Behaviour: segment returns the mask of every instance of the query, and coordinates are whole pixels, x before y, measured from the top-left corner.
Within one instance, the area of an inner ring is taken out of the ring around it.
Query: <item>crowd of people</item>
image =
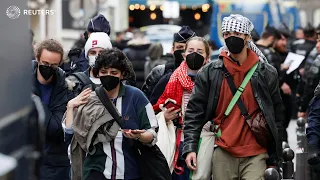
[[[164,55],[162,45],[158,43],[151,43],[140,30],[134,30],[132,39],[125,39],[125,32],[117,32],[117,39],[111,42],[110,35],[111,29],[108,21],[103,15],[99,15],[90,20],[83,41],[79,41],[68,53],[68,61],[64,60],[64,50],[61,44],[53,39],[44,40],[36,45],[32,67],[34,82],[33,94],[40,97],[46,113],[46,128],[44,154],[40,172],[41,180],[104,180],[109,179],[140,180],[149,179],[198,180],[263,179],[264,171],[268,168],[274,168],[280,172],[282,159],[282,141],[288,142],[288,134],[286,130],[291,120],[298,117],[308,119],[309,125],[307,131],[310,148],[309,163],[315,167],[320,166],[320,112],[320,93],[318,84],[320,80],[320,27],[314,28],[309,24],[304,28],[298,28],[295,35],[284,25],[280,27],[267,26],[259,38],[255,33],[254,26],[248,18],[238,14],[233,14],[223,19],[221,30],[225,45],[218,51],[213,43],[198,35],[187,26],[182,26],[180,31],[174,34],[171,52]],[[305,57],[300,66],[291,73],[286,72],[291,66],[285,62],[289,52],[301,55]]]

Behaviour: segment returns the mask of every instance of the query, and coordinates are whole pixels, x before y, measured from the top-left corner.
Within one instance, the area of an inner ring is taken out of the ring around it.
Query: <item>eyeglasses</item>
[[[39,64],[41,65],[50,67],[54,69],[55,70],[59,68],[59,65],[55,64],[50,64],[46,62],[41,62],[40,60]]]

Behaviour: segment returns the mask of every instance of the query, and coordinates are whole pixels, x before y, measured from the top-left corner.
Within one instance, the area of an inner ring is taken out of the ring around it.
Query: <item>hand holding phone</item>
[[[175,108],[173,110],[181,109],[180,108],[180,106],[176,104],[176,101],[171,99],[167,99],[163,107],[167,108],[165,109]]]

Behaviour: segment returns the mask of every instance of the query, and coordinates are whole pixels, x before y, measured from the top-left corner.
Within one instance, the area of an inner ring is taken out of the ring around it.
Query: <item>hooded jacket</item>
[[[86,154],[88,153],[92,155],[96,152],[95,145],[99,143],[109,142],[115,138],[117,134],[120,127],[114,120],[105,107],[99,99],[100,98],[93,91],[88,99],[88,103],[80,106],[74,110],[74,121],[73,126],[74,136],[71,142],[71,151],[72,173],[72,180],[81,180],[83,172],[83,164]]]
[[[44,104],[43,105],[45,112],[45,123],[46,133],[45,138],[46,140],[44,154],[45,154],[44,163],[45,165],[56,166],[69,166],[69,161],[67,155],[67,146],[64,142],[64,134],[62,129],[61,122],[63,115],[66,110],[66,106],[68,101],[67,94],[68,91],[65,80],[65,74],[62,69],[58,68],[55,72],[52,83],[52,90],[49,103],[48,105]],[[34,78],[34,82],[33,93],[41,98],[42,96],[40,89],[40,84],[37,79],[37,75],[38,63],[37,61],[32,61],[32,73]]]

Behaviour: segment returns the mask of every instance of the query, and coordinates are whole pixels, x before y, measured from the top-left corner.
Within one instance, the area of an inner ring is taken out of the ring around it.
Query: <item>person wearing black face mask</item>
[[[214,122],[210,129],[215,135],[215,147],[208,151],[205,156],[211,167],[213,180],[232,179],[257,179],[257,177],[263,177],[264,173],[268,166],[278,167],[281,163],[282,147],[281,149],[283,129],[282,126],[283,118],[283,107],[278,84],[278,78],[276,69],[268,63],[265,57],[252,41],[250,34],[254,27],[251,21],[247,18],[239,14],[233,14],[223,18],[221,30],[226,44],[222,49],[218,60],[211,63],[203,67],[197,74],[193,90],[184,115],[184,145],[182,155],[189,169],[195,171],[199,170],[202,156],[198,155],[198,148],[199,138],[203,130],[204,125],[208,122]],[[256,121],[255,117],[263,121],[267,126],[263,129],[260,125],[256,126],[249,121]],[[255,131],[255,127],[260,127],[259,132]],[[233,95],[241,93],[240,98]],[[243,82],[248,82],[245,87]],[[263,133],[262,137],[257,133]]]
[[[128,179],[142,179],[143,174],[141,174],[137,166],[137,161],[133,145],[137,142],[141,142],[144,146],[154,146],[157,134],[155,130],[158,126],[154,112],[150,103],[141,90],[129,85],[122,83],[128,73],[132,71],[132,67],[129,63],[129,60],[124,53],[117,49],[102,50],[97,57],[95,65],[93,68],[100,78],[102,86],[98,87],[98,91],[105,93],[105,98],[109,98],[113,103],[125,121],[120,130],[118,126],[116,130],[116,137],[113,137],[111,142],[99,142],[95,146],[96,150],[95,153],[87,154],[85,158],[86,163],[80,160],[79,162],[83,164],[72,165],[72,172],[75,177],[82,177],[79,179],[123,179],[124,175]],[[85,134],[89,130],[76,126],[73,122],[74,117],[78,117],[85,120],[89,129],[93,128],[94,123],[102,121],[105,116],[100,112],[106,112],[100,100],[97,96],[96,92],[91,92],[91,89],[85,89],[78,97],[71,100],[68,104],[65,118],[62,123],[65,133],[77,135],[74,130]],[[76,154],[71,154],[71,160],[78,162],[79,158]],[[112,152],[117,152],[117,156],[108,156]],[[82,144],[84,142],[78,141],[74,138],[76,143]],[[110,135],[114,129],[108,129]],[[71,143],[71,149],[77,148]],[[81,113],[75,109],[82,109]],[[79,167],[83,167],[83,171],[80,170]],[[99,133],[97,129],[95,133]],[[93,122],[91,124],[86,122]],[[96,163],[98,161],[102,163]],[[108,165],[104,165],[108,162]],[[93,172],[91,169],[95,169]]]
[[[210,57],[210,48],[208,42],[204,38],[198,37],[193,37],[188,41],[186,45],[186,49],[184,55],[185,59],[177,69],[172,74],[168,83],[165,88],[163,93],[153,107],[156,113],[162,111],[165,120],[168,124],[171,120],[177,129],[176,134],[176,153],[171,155],[178,161],[168,165],[175,168],[172,175],[172,180],[189,179],[190,174],[190,170],[186,167],[184,162],[181,157],[181,153],[177,153],[182,151],[183,144],[183,140],[180,136],[183,130],[180,131],[183,124],[183,117],[179,117],[178,112],[182,111],[182,114],[184,114],[194,85],[194,79],[198,71],[209,61]],[[177,109],[165,108],[160,107],[165,104],[167,99],[171,99],[175,101],[177,105],[182,108]],[[211,177],[203,178],[204,179],[208,179]],[[207,127],[211,125],[205,126]]]
[[[44,152],[44,159],[42,163],[40,178],[41,180],[56,179],[69,179],[70,164],[66,153],[67,151],[67,147],[64,142],[64,138],[61,123],[62,117],[65,111],[68,100],[67,95],[68,90],[66,86],[64,71],[58,67],[62,63],[63,53],[63,49],[60,43],[52,39],[48,39],[40,43],[36,51],[36,61],[32,61],[34,81],[33,94],[40,97],[45,111],[46,132],[45,137],[46,142]]]
[[[167,60],[167,63],[165,64],[154,67],[147,77],[141,89],[145,94],[152,104],[156,103],[156,102],[159,97],[163,91],[165,87],[160,87],[160,90],[155,88],[155,86],[159,83],[161,78],[165,76],[167,81],[169,80],[170,76],[175,69],[179,66],[184,59],[183,55],[186,44],[187,41],[191,38],[195,36],[196,36],[195,32],[191,30],[188,26],[183,26],[179,32],[175,34],[174,35],[174,40],[172,48],[171,53],[161,57],[162,60]],[[153,92],[154,90],[155,92],[156,96],[152,96]],[[152,99],[156,99],[156,100],[152,100]]]

